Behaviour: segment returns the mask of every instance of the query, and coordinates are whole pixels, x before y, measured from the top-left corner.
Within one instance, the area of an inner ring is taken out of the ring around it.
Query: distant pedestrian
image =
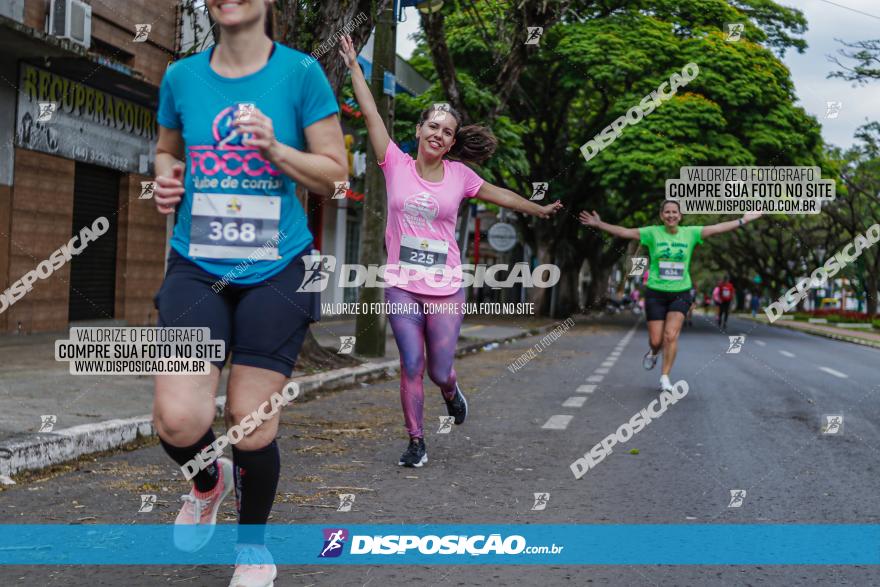
[[[751,313],[753,318],[755,318],[760,307],[760,303],[761,299],[759,290],[752,293],[750,303]]]
[[[725,275],[724,279],[720,282],[717,289],[719,302],[718,317],[718,326],[722,332],[726,332],[726,328],[731,304],[734,298],[735,290],[729,275]]]

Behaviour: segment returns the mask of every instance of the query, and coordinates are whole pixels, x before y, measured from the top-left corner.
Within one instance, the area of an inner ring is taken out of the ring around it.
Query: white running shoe
[[[277,576],[277,568],[269,551],[263,545],[240,545],[236,547],[238,551],[234,574],[228,587],[273,587],[274,580]]]
[[[649,370],[653,369],[656,365],[659,355],[659,354],[655,355],[651,353],[650,349],[645,355],[642,362],[644,369]]]
[[[673,391],[674,388],[667,374],[662,374],[660,380],[660,387],[662,391]]]
[[[216,462],[218,469],[218,481],[214,488],[206,494],[197,494],[194,487],[188,494],[181,497],[184,503],[176,519],[173,533],[175,546],[179,549],[188,552],[194,552],[204,547],[211,539],[215,530],[218,510],[224,498],[232,491],[234,483],[233,479],[232,462],[227,458],[219,458]]]

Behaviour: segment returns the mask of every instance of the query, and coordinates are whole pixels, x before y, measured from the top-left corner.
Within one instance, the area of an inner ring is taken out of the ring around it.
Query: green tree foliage
[[[829,158],[835,166],[839,177],[838,196],[834,203],[824,210],[836,237],[835,245],[839,248],[859,234],[864,234],[868,227],[880,221],[880,123],[873,122],[859,128],[855,134],[859,142],[851,148],[844,151],[836,148],[830,149]],[[856,295],[866,303],[865,309],[871,314],[877,314],[877,302],[876,293],[880,284],[880,247],[876,246],[863,251],[861,256],[842,273],[852,281]]]
[[[561,198],[567,209],[552,221],[523,219],[521,224],[527,239],[542,261],[559,263],[565,277],[560,291],[558,315],[575,310],[576,275],[585,258],[594,284],[587,301],[589,306],[601,298],[608,273],[626,251],[626,243],[580,226],[575,219],[580,209],[596,209],[605,220],[627,226],[656,223],[666,179],[678,177],[681,165],[821,165],[822,144],[818,122],[795,104],[795,90],[788,71],[777,56],[787,49],[803,50],[804,42],[791,36],[804,32],[805,22],[800,12],[763,0],[730,3],[722,0],[617,1],[564,3],[565,11],[544,33],[519,76],[515,89],[501,111],[526,130],[520,140],[530,173],[501,170],[499,177],[512,189],[529,194],[531,181],[550,181],[550,198]],[[524,31],[513,30],[502,20],[492,36],[482,34],[473,14],[490,23],[495,2],[475,2],[476,11],[447,12],[445,22],[448,45],[461,83],[469,79],[490,92],[475,97],[468,91],[462,92],[475,120],[480,112],[492,113],[495,83],[492,73],[496,59],[524,41]],[[639,123],[625,128],[617,140],[587,163],[578,149],[689,62],[699,65],[700,75]],[[748,230],[772,233],[773,240],[738,260],[741,264],[769,262],[753,258],[754,254],[787,255],[793,247],[784,242],[794,234],[789,225],[815,224],[816,219],[783,217],[763,220]],[[744,23],[741,40],[727,41],[726,23]],[[687,222],[725,220],[717,215],[707,219],[687,218]],[[726,237],[716,237],[722,248]]]
[[[830,60],[841,68],[837,71],[830,73],[828,77],[842,79],[864,85],[871,81],[880,79],[880,39],[849,43],[838,40],[843,46],[836,56],[830,56]],[[851,60],[856,62],[850,66]]]

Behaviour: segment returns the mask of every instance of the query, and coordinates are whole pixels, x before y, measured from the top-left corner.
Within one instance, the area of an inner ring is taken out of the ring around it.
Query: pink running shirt
[[[461,285],[460,253],[455,237],[455,227],[461,199],[474,197],[484,182],[475,172],[461,162],[443,159],[443,180],[439,182],[426,181],[417,173],[415,161],[410,155],[403,153],[394,141],[389,141],[384,162],[379,164],[385,175],[387,192],[388,214],[385,237],[387,253],[387,265],[383,279],[390,284],[415,294],[447,296],[457,292]]]

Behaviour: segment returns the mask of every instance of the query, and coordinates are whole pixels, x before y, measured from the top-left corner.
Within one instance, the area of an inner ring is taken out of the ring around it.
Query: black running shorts
[[[646,288],[645,301],[646,321],[665,320],[667,312],[680,312],[686,315],[693,301],[689,290],[677,292],[665,292]]]
[[[282,271],[263,282],[249,285],[227,284],[221,288],[219,278],[201,268],[172,249],[169,254],[167,271],[162,285],[153,302],[159,312],[158,327],[209,327],[212,340],[225,340],[226,359],[232,353],[232,363],[271,370],[290,376],[310,323],[320,319],[320,292],[296,292],[303,282],[305,267],[302,255],[309,251],[311,247],[306,247],[302,254],[295,257]],[[222,370],[226,361],[212,363]]]

